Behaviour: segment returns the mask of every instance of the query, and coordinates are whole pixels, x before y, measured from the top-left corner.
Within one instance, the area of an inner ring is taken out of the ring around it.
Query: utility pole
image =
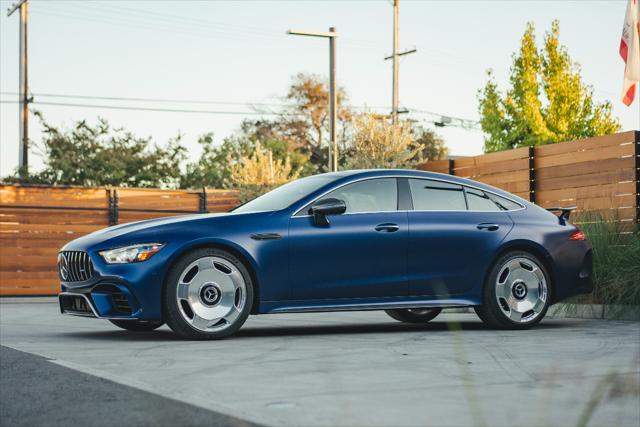
[[[337,106],[338,104],[337,99],[336,76],[336,37],[329,37],[330,47],[330,83],[329,94],[330,132],[330,136],[333,158],[332,169],[335,173],[338,169],[338,154],[336,130],[337,118]],[[329,31],[335,35],[336,31],[335,27],[330,27]]]
[[[330,27],[328,32],[313,32],[293,30],[289,30],[285,33],[292,35],[296,35],[316,37],[328,38],[330,50],[330,76],[329,99],[330,133],[329,162],[329,170],[338,171],[338,158],[337,135],[336,129],[337,123],[337,94],[336,71],[336,43],[337,33],[335,27]]]
[[[28,126],[28,105],[30,101],[28,95],[28,40],[27,35],[28,13],[28,4],[27,0],[22,0],[12,6],[8,9],[7,16],[11,16],[16,10],[20,9],[19,34],[19,132],[19,172],[22,177],[28,175],[28,147],[29,143]]]
[[[391,56],[385,58],[385,60],[392,59],[392,109],[391,114],[393,123],[396,124],[398,119],[399,109],[399,57],[405,55],[417,52],[416,48],[403,52],[399,52],[399,0],[393,0],[393,52]]]
[[[394,124],[397,123],[397,119],[399,104],[399,97],[398,88],[399,80],[398,82],[399,72],[399,60],[398,56],[399,50],[399,0],[394,0],[393,9],[393,42],[392,79],[392,120]]]

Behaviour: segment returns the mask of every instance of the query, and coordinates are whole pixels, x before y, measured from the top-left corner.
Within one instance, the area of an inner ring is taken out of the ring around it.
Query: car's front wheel
[[[413,308],[409,309],[400,309],[384,310],[388,315],[394,319],[402,322],[411,323],[424,323],[428,322],[433,319],[441,312],[441,308]]]
[[[110,319],[111,323],[118,327],[129,331],[142,332],[147,332],[152,331],[156,329],[165,323],[161,321],[150,321],[128,320],[116,320]]]
[[[492,268],[486,280],[483,292],[483,305],[474,308],[479,317],[487,324],[492,327],[502,329],[527,329],[539,323],[545,315],[551,301],[551,282],[547,271],[543,263],[535,256],[527,252],[519,251],[512,251],[499,258]]]
[[[171,269],[166,279],[163,300],[165,319],[170,328],[184,338],[191,339],[218,339],[226,337],[236,332],[246,320],[250,312],[253,299],[253,287],[250,274],[242,262],[232,254],[223,250],[211,248],[204,248],[190,252],[181,258]]]

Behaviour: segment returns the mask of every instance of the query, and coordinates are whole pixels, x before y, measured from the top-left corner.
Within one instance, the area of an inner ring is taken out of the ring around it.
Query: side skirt
[[[352,300],[341,301],[337,300],[293,301],[265,301],[261,303],[260,312],[265,314],[274,313],[293,313],[316,312],[355,311],[362,311],[416,308],[430,308],[434,307],[443,308],[447,308],[466,307],[478,305],[479,302],[466,298],[444,299],[425,299],[381,301],[372,301],[369,299],[359,302]]]

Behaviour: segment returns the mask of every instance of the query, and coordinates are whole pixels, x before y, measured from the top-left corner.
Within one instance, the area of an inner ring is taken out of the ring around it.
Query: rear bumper
[[[588,242],[584,242],[584,247],[582,251],[577,252],[573,252],[572,256],[564,256],[563,262],[557,263],[556,285],[554,302],[558,302],[565,299],[581,294],[590,294],[593,290],[593,254],[591,246]]]

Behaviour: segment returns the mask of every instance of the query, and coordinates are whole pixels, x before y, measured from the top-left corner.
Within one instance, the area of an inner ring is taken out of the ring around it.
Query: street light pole
[[[23,0],[13,5],[8,9],[7,16],[11,16],[16,10],[20,9],[19,34],[19,136],[19,161],[18,163],[20,176],[26,176],[28,173],[28,147],[29,143],[28,126],[28,105],[29,101],[28,94],[28,55],[27,45],[28,4],[27,0]]]
[[[330,76],[329,99],[330,133],[329,162],[329,168],[334,171],[338,171],[338,158],[337,135],[336,129],[337,121],[337,109],[338,105],[337,98],[336,67],[336,41],[337,33],[335,27],[330,27],[328,32],[313,32],[294,30],[289,30],[285,33],[292,35],[296,35],[327,38],[329,39],[330,55]]]

